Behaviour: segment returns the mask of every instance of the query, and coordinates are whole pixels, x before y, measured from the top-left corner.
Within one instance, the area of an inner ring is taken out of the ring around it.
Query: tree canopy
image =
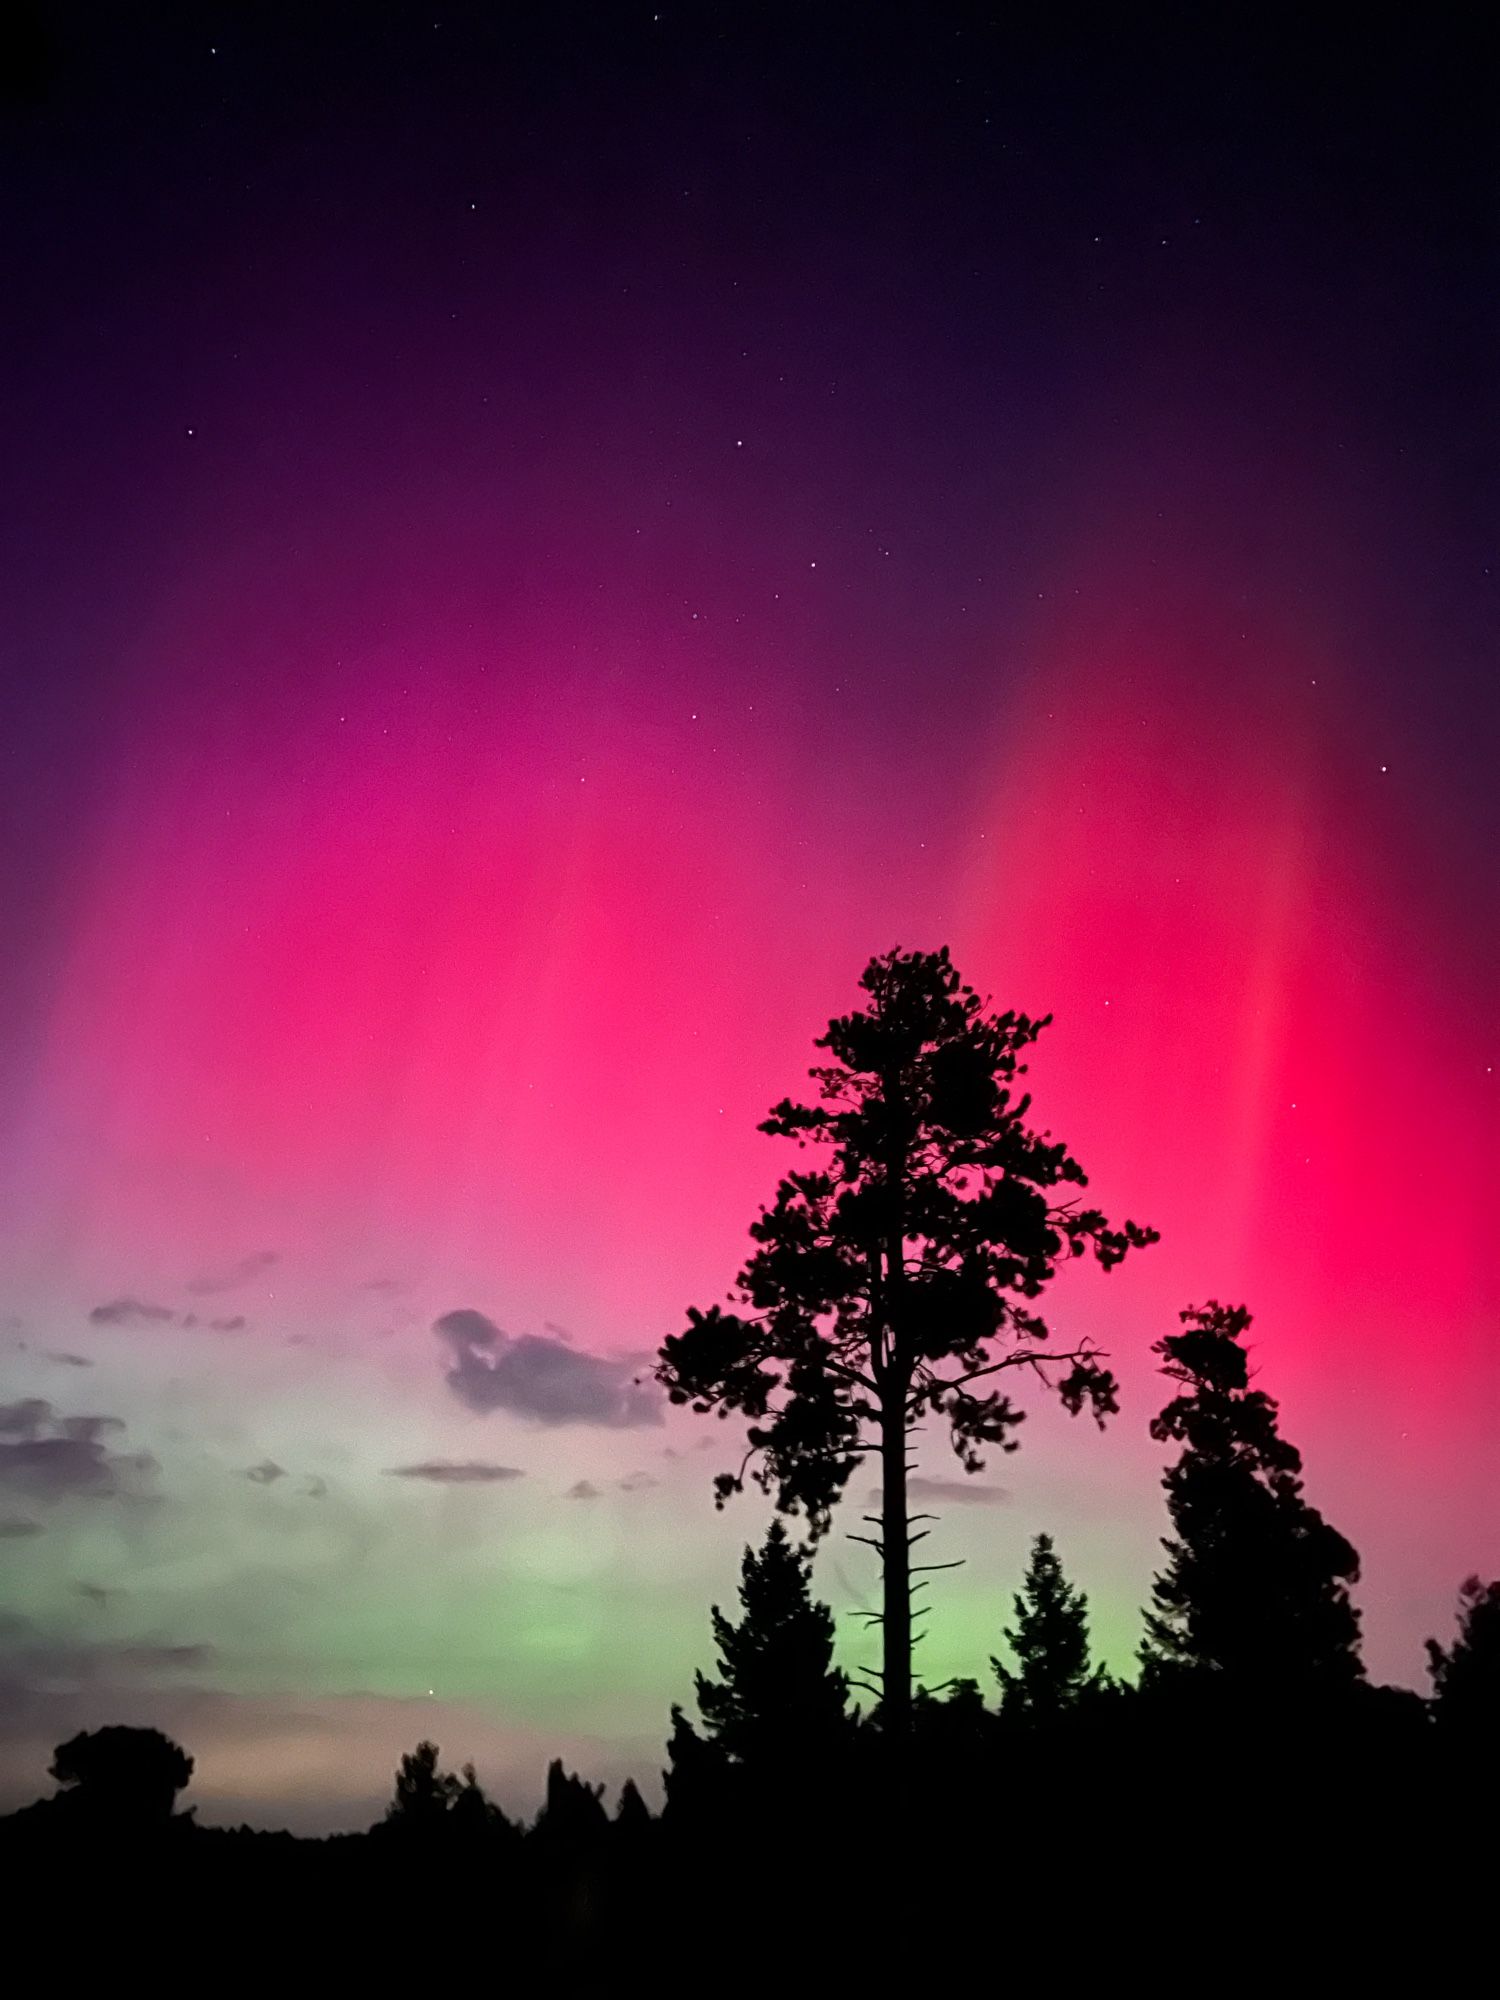
[[[57,1747],[49,1773],[60,1785],[73,1791],[83,1806],[125,1817],[164,1819],[171,1815],[178,1794],[190,1784],[195,1762],[176,1742],[157,1729],[109,1726],[80,1733]]]

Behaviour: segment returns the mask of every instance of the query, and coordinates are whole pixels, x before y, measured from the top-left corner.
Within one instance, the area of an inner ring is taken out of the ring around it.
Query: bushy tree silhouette
[[[407,1840],[443,1840],[445,1844],[515,1841],[520,1832],[480,1786],[473,1763],[467,1763],[459,1776],[440,1769],[438,1746],[426,1739],[402,1757],[397,1773],[394,1794],[378,1831]]]
[[[602,1803],[603,1785],[589,1783],[575,1774],[567,1772],[561,1759],[554,1759],[548,1767],[545,1801],[535,1824],[535,1831],[548,1841],[567,1843],[589,1843],[601,1836],[608,1828],[608,1816]]]
[[[1013,1667],[992,1656],[990,1664],[1002,1690],[1002,1713],[1011,1719],[1045,1723],[1065,1714],[1102,1681],[1102,1670],[1091,1667],[1086,1595],[1069,1585],[1049,1535],[1037,1535],[1021,1592],[1014,1599],[1015,1624],[1003,1633],[1016,1662]]]
[[[942,1418],[964,1470],[979,1471],[985,1446],[1010,1450],[1023,1412],[992,1381],[1004,1371],[1027,1368],[1052,1386],[1072,1413],[1088,1407],[1100,1421],[1115,1408],[1115,1384],[1090,1340],[1056,1353],[1036,1303],[1062,1262],[1090,1251],[1107,1270],[1156,1233],[1057,1197],[1087,1180],[1064,1146],[1028,1129],[1029,1096],[1016,1093],[1025,1054],[1048,1021],[990,1012],[960,979],[947,954],[896,951],[872,960],[861,977],[867,1005],[833,1021],[817,1044],[831,1059],[813,1071],[819,1103],[780,1102],[759,1129],[816,1150],[818,1168],[788,1174],[750,1232],[757,1246],[738,1279],[741,1311],[691,1310],[686,1331],[663,1342],[657,1373],[673,1401],[750,1419],[748,1458],[716,1481],[719,1504],[741,1488],[747,1468],[785,1513],[805,1512],[814,1538],[822,1534],[861,1454],[879,1454],[883,1483],[874,1544],[883,1564],[881,1718],[893,1735],[909,1732],[912,1686],[912,1545],[923,1536],[908,1513],[909,1433],[926,1413]]]
[[[439,1770],[439,1746],[425,1739],[410,1753],[403,1754],[396,1776],[394,1795],[386,1811],[386,1821],[402,1831],[421,1832],[441,1823],[454,1804],[461,1788],[459,1778]]]
[[[178,1794],[190,1783],[195,1761],[174,1741],[154,1728],[108,1726],[95,1731],[82,1732],[56,1748],[49,1774],[62,1786],[72,1791],[82,1809],[118,1819],[165,1820],[171,1817]]]
[[[1357,1551],[1303,1498],[1300,1453],[1279,1435],[1277,1403],[1252,1386],[1244,1344],[1250,1313],[1212,1303],[1181,1313],[1184,1330],[1157,1343],[1164,1371],[1180,1390],[1152,1423],[1152,1437],[1184,1446],[1163,1480],[1175,1536],[1164,1543],[1170,1560],[1154,1585],[1141,1663],[1148,1683],[1175,1668],[1203,1670],[1253,1684],[1267,1695],[1311,1687],[1346,1688],[1362,1680],[1358,1616],[1348,1592],[1359,1573]]]
[[[1440,1728],[1468,1741],[1482,1739],[1490,1748],[1500,1744],[1500,1580],[1485,1584],[1477,1574],[1467,1579],[1459,1590],[1458,1633],[1447,1648],[1431,1638],[1425,1644],[1434,1694],[1434,1713]]]

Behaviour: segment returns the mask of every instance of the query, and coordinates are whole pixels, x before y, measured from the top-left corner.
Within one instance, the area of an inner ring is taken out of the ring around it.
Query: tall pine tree
[[[1012,1668],[996,1657],[990,1663],[1002,1690],[1002,1713],[1011,1718],[1042,1722],[1064,1714],[1102,1680],[1102,1669],[1091,1668],[1086,1596],[1068,1583],[1049,1535],[1037,1535],[1021,1592],[1014,1599],[1015,1625],[1003,1633],[1017,1664]]]
[[[1025,1059],[1047,1020],[991,1011],[960,979],[945,948],[934,953],[891,951],[871,961],[862,976],[865,1007],[831,1022],[818,1043],[828,1059],[812,1071],[816,1102],[781,1101],[760,1128],[808,1152],[808,1169],[787,1174],[751,1231],[756,1247],[738,1278],[740,1311],[690,1310],[687,1330],[664,1341],[656,1373],[674,1402],[749,1418],[749,1458],[715,1480],[720,1502],[741,1489],[747,1464],[782,1512],[806,1514],[813,1537],[821,1535],[862,1455],[879,1455],[882,1488],[874,1544],[882,1563],[880,1706],[883,1726],[897,1741],[909,1733],[913,1685],[912,1522],[908,1484],[913,1431],[929,1418],[946,1429],[963,1469],[978,1472],[986,1449],[1013,1450],[1023,1412],[1001,1382],[1036,1378],[1074,1414],[1087,1407],[1101,1423],[1115,1408],[1115,1383],[1092,1339],[1053,1349],[1040,1302],[1063,1265],[1088,1254],[1107,1270],[1157,1234],[1128,1220],[1116,1228],[1078,1196],[1087,1176],[1062,1143],[1030,1128]]]
[[[1301,1454],[1279,1434],[1277,1403],[1252,1386],[1243,1340],[1251,1321],[1248,1311],[1212,1303],[1181,1313],[1184,1329],[1155,1345],[1178,1392],[1151,1425],[1152,1437],[1184,1447],[1163,1478],[1175,1537],[1165,1542],[1169,1564],[1155,1582],[1141,1662],[1148,1683],[1181,1668],[1219,1675],[1265,1692],[1347,1688],[1363,1679],[1358,1616],[1348,1592],[1359,1573],[1357,1551],[1303,1498]]]

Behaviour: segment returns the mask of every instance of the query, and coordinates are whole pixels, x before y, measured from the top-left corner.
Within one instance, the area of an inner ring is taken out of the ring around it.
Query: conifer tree
[[[990,1664],[1002,1689],[1002,1713],[1013,1718],[1039,1722],[1054,1718],[1073,1708],[1088,1690],[1099,1685],[1103,1670],[1091,1668],[1086,1596],[1068,1583],[1049,1535],[1037,1535],[1021,1592],[1014,1597],[1015,1625],[1003,1633],[1017,1664],[1013,1667],[992,1656]]]
[[[622,1786],[614,1817],[614,1824],[626,1833],[637,1833],[652,1824],[652,1816],[633,1778],[627,1777]]]
[[[817,1166],[789,1174],[750,1232],[756,1247],[739,1277],[738,1311],[690,1311],[687,1331],[664,1341],[656,1373],[675,1403],[749,1418],[747,1460],[716,1480],[719,1503],[741,1489],[747,1467],[784,1513],[806,1513],[813,1537],[821,1536],[861,1454],[880,1456],[880,1511],[872,1541],[882,1561],[880,1708],[883,1727],[895,1738],[909,1734],[912,1696],[912,1544],[923,1537],[908,1512],[910,1432],[926,1415],[941,1419],[965,1471],[980,1471],[986,1446],[1011,1451],[1023,1412],[995,1381],[1014,1369],[1039,1377],[1074,1414],[1087,1406],[1100,1422],[1115,1408],[1115,1383],[1090,1339],[1055,1352],[1036,1304],[1063,1263],[1090,1252],[1106,1270],[1156,1234],[1131,1222],[1114,1229],[1101,1211],[1061,1197],[1087,1183],[1065,1146],[1029,1129],[1024,1057],[1047,1020],[989,1011],[942,951],[888,952],[865,968],[863,1010],[833,1020],[819,1043],[830,1059],[812,1072],[817,1103],[780,1102],[760,1129],[814,1150]]]
[[[1301,1454],[1279,1434],[1277,1403],[1252,1386],[1243,1340],[1251,1321],[1248,1311],[1212,1303],[1181,1313],[1184,1330],[1157,1343],[1164,1371],[1180,1390],[1151,1425],[1152,1437],[1184,1447],[1163,1478],[1175,1537],[1163,1543],[1170,1560],[1155,1582],[1141,1662],[1148,1682],[1175,1668],[1215,1673],[1269,1690],[1348,1687],[1364,1678],[1359,1651],[1359,1617],[1348,1592],[1359,1573],[1357,1552],[1303,1496]]]
[[[696,1674],[696,1697],[704,1729],[713,1748],[736,1764],[762,1769],[819,1758],[840,1743],[846,1728],[847,1681],[832,1663],[834,1629],[831,1611],[810,1594],[810,1555],[792,1543],[781,1520],[774,1520],[760,1552],[745,1548],[739,1594],[742,1616],[735,1624],[716,1605],[711,1608],[712,1627],[719,1660],[717,1675]],[[679,1710],[674,1713],[674,1725],[694,1734]]]

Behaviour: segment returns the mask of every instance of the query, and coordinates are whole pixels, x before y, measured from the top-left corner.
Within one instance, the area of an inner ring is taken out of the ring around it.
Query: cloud
[[[176,1315],[172,1308],[139,1300],[129,1296],[123,1296],[92,1308],[88,1316],[91,1323],[99,1325],[134,1326],[175,1321]]]
[[[43,1689],[52,1694],[69,1684],[78,1687],[141,1681],[210,1665],[215,1658],[215,1649],[207,1643],[182,1644],[135,1641],[122,1644],[81,1642],[66,1638],[51,1639],[25,1618],[11,1616],[0,1623],[0,1683],[7,1693]],[[78,1586],[89,1595],[97,1586]]]
[[[547,1335],[509,1336],[484,1314],[468,1308],[451,1311],[434,1321],[433,1330],[456,1357],[445,1378],[451,1390],[467,1407],[480,1413],[502,1408],[546,1425],[589,1424],[617,1428],[661,1423],[661,1398],[655,1387],[634,1382],[631,1362],[588,1354]]]
[[[1009,1503],[1012,1494],[1006,1489],[985,1484],[977,1476],[954,1479],[914,1476],[908,1480],[907,1492],[909,1499],[976,1505],[1003,1505]],[[871,1489],[868,1504],[879,1507],[882,1503],[882,1488]]]
[[[422,1480],[440,1484],[480,1484],[504,1482],[525,1476],[522,1469],[479,1460],[457,1461],[430,1460],[410,1465],[386,1469],[388,1476]]]
[[[89,1368],[95,1365],[91,1357],[68,1351],[51,1351],[46,1354],[47,1359],[57,1364],[74,1368]]]
[[[52,1404],[41,1398],[29,1398],[8,1404],[0,1404],[0,1435],[33,1436],[51,1421],[54,1413]]]
[[[143,1673],[180,1670],[191,1667],[202,1667],[211,1664],[217,1655],[215,1647],[207,1643],[157,1644],[134,1645],[108,1649],[109,1659],[128,1670]]]
[[[0,1540],[14,1540],[28,1538],[44,1532],[41,1522],[21,1517],[0,1517]]]
[[[173,1324],[189,1330],[203,1325],[220,1332],[237,1332],[246,1328],[249,1323],[243,1314],[218,1317],[203,1321],[193,1312],[179,1314],[172,1308],[123,1296],[90,1309],[89,1319],[93,1324],[126,1327],[136,1327],[157,1324]],[[64,1352],[52,1354],[47,1358],[73,1366],[86,1367],[94,1365],[89,1358]]]
[[[103,1440],[125,1429],[119,1418],[97,1415],[62,1417],[45,1399],[31,1398],[0,1407],[0,1486],[41,1501],[83,1496],[101,1498],[137,1492],[159,1468],[146,1453],[122,1454],[111,1451]]]
[[[231,1264],[203,1275],[189,1282],[186,1289],[196,1296],[211,1295],[233,1290],[250,1283],[281,1260],[277,1251],[263,1250],[245,1256]]]
[[[565,1497],[571,1500],[590,1501],[602,1497],[601,1490],[586,1479],[580,1479],[567,1492]]]
[[[268,1457],[259,1463],[244,1470],[243,1477],[256,1484],[269,1485],[286,1476],[284,1468]]]
[[[616,1482],[620,1491],[629,1493],[655,1488],[659,1483],[653,1476],[644,1471],[636,1471]]]

